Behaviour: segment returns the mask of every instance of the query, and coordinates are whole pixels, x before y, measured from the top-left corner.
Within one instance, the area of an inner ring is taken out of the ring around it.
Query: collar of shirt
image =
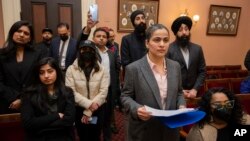
[[[157,70],[157,68],[158,66],[150,60],[148,53],[147,55],[147,59],[151,69],[158,73],[159,73]],[[166,61],[165,58],[163,63],[165,74],[167,72],[166,63]]]
[[[102,51],[97,47],[99,53],[107,53],[108,49],[105,45],[105,49],[106,50]]]

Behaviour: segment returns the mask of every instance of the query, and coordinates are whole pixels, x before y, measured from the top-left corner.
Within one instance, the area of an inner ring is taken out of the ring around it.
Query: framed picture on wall
[[[118,0],[118,20],[117,25],[118,32],[132,32],[134,29],[132,24],[130,18],[131,13],[136,10],[140,10],[144,11],[145,15],[146,23],[148,27],[156,23],[158,23],[158,14],[159,0]]]
[[[240,17],[241,7],[224,6],[218,5],[212,5],[210,6],[209,17],[209,21],[207,27],[207,34],[210,35],[219,35],[232,36],[236,36]]]

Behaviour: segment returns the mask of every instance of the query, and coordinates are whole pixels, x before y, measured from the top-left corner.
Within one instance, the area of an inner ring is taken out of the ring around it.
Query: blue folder
[[[193,111],[177,115],[168,117],[155,117],[157,118],[161,121],[167,126],[170,128],[175,128],[180,127],[191,124],[195,123],[203,118],[206,114],[206,113],[202,111],[196,110],[197,111]]]

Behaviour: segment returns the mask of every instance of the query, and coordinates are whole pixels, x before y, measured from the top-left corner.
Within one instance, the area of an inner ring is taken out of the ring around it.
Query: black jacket
[[[16,61],[16,57],[14,54],[9,58],[0,58],[0,114],[5,114],[9,113],[18,112],[19,111],[13,111],[8,108],[11,103],[15,100],[19,98],[20,98],[20,92],[25,88],[30,85],[30,81],[32,76],[31,74],[34,66],[40,59],[44,57],[42,53],[40,51],[29,49],[25,49],[24,54],[23,62],[17,63]]]
[[[61,96],[58,97],[57,102],[57,113],[48,114],[48,111],[41,110],[38,106],[31,101],[32,96],[24,96],[22,100],[21,115],[21,117],[22,123],[26,132],[26,140],[29,141],[74,141],[73,125],[75,117],[75,105],[73,91],[71,90],[66,93],[67,94],[65,98]],[[58,114],[63,112],[64,116],[61,120]],[[36,93],[32,94],[35,95]]]
[[[145,38],[141,37],[141,38],[137,36],[136,35],[133,31],[132,33],[127,35],[122,38],[121,47],[121,63],[123,67],[124,67],[129,64],[133,62],[142,58],[146,53]]]
[[[204,57],[203,52],[201,46],[197,45],[198,44],[191,43],[188,45],[189,55],[189,63],[188,61],[189,67],[187,67],[183,56],[179,46],[178,45],[176,41],[172,43],[171,43],[168,50],[167,55],[168,58],[173,60],[179,62],[179,63],[181,67],[182,80],[182,84],[183,88],[189,90],[195,88],[193,89],[199,90],[200,87],[204,84],[206,73],[206,66]]]

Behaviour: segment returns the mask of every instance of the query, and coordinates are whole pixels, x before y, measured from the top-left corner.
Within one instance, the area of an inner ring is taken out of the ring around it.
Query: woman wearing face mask
[[[46,57],[39,61],[34,69],[32,85],[28,88],[25,91],[22,98],[21,115],[22,122],[26,133],[26,141],[73,141],[74,139],[73,125],[75,117],[75,112],[74,97],[73,92],[71,88],[65,86],[62,74],[58,64],[54,59],[50,57]]]
[[[250,118],[243,110],[241,104],[237,98],[236,98],[232,92],[224,88],[213,88],[209,90],[203,95],[203,96],[200,102],[199,101],[200,110],[206,112],[206,116],[195,125],[192,128],[189,132],[188,136],[186,137],[187,141],[227,141],[231,140],[230,135],[232,137],[236,127],[237,127],[243,124],[250,124]]]
[[[96,50],[95,44],[90,40],[86,40],[79,43],[78,53],[78,57],[74,62],[68,69],[66,73],[66,85],[72,88],[74,92],[75,97],[76,109],[76,116],[75,123],[78,134],[80,141],[99,141],[101,133],[101,125],[103,117],[103,105],[107,96],[108,89],[110,78],[108,71],[99,63]],[[97,119],[97,123],[93,123],[93,120]]]

